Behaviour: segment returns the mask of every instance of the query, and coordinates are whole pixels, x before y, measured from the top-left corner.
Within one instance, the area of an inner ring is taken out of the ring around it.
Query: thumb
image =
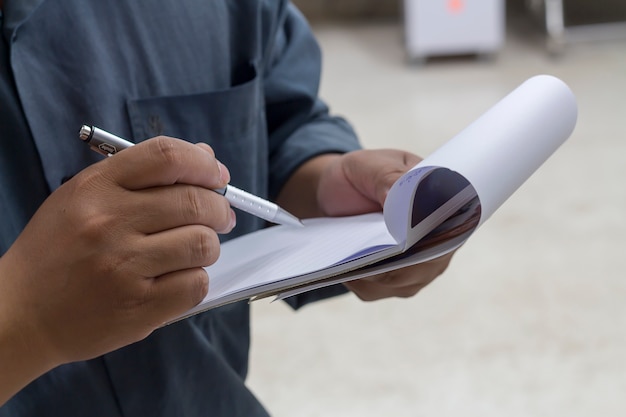
[[[359,193],[368,199],[382,206],[391,187],[398,179],[401,176],[421,161],[421,158],[411,153],[399,150],[384,149],[382,150],[367,150],[360,152],[355,152],[346,159],[343,171],[347,179]]]

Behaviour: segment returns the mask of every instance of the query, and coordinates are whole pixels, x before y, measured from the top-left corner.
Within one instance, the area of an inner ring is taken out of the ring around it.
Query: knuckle
[[[119,220],[112,212],[92,208],[86,210],[74,219],[80,219],[80,223],[72,222],[74,228],[73,233],[75,240],[72,246],[84,249],[91,248],[95,256],[106,259],[112,255],[117,256],[123,255],[114,249],[119,246],[112,246],[111,242],[115,241],[120,235],[122,226],[118,225]]]
[[[193,278],[194,279],[192,287],[191,298],[192,305],[196,305],[204,299],[208,292],[209,288],[209,278],[205,270],[199,267],[197,271]]]
[[[97,259],[93,262],[95,270],[110,282],[119,281],[123,280],[124,284],[118,289],[132,295],[136,289],[134,279],[127,279],[131,276],[138,276],[136,271],[144,269],[139,260],[142,256],[130,246],[114,249],[110,244],[106,250],[98,251],[97,255]]]
[[[220,231],[228,229],[230,222],[230,205],[226,199],[211,191],[195,187],[187,187],[181,197],[181,211],[184,221],[188,224],[202,224]]]
[[[182,156],[178,149],[175,145],[175,140],[172,138],[164,136],[159,136],[154,138],[153,139],[155,156],[164,163],[168,165],[178,166],[182,161]]]
[[[118,294],[116,306],[119,311],[126,312],[131,315],[135,315],[146,308],[153,296],[152,286],[148,279],[144,279],[142,280],[133,280],[135,285],[124,285],[123,290]]]
[[[196,263],[197,262],[204,266],[212,264],[218,259],[220,251],[219,239],[218,238],[216,232],[209,228],[202,227],[199,232],[195,234],[195,238],[191,240],[191,247],[189,252],[192,258],[192,262]]]
[[[202,214],[205,209],[205,203],[203,202],[199,192],[197,188],[193,187],[185,187],[185,191],[183,194],[181,205],[181,211],[183,215],[186,222],[191,223],[196,223],[200,218]]]
[[[113,216],[99,211],[95,212],[93,210],[90,214],[83,218],[80,233],[83,240],[87,243],[95,243],[101,241],[108,232]]]

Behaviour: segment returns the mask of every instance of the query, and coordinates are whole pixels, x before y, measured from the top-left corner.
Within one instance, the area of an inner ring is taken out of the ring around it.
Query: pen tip
[[[273,221],[278,224],[285,225],[300,227],[305,227],[301,220],[291,214],[283,209],[279,208]]]

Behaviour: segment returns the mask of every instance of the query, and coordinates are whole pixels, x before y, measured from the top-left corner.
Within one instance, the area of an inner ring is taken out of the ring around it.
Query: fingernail
[[[218,168],[221,181],[225,184],[228,184],[230,181],[230,174],[228,168],[223,164],[219,161],[217,161]]]
[[[236,215],[234,211],[234,210],[231,209],[230,212],[230,218],[231,216],[230,225],[230,230],[228,231],[232,231],[235,227],[237,222],[236,221]]]

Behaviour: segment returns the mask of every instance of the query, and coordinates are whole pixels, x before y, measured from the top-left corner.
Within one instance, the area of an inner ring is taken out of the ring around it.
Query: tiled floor
[[[560,59],[550,58],[530,27],[510,31],[505,48],[494,62],[469,59],[438,60],[421,67],[406,66],[399,27],[388,24],[359,26],[316,26],[325,54],[325,74],[322,90],[334,111],[351,119],[367,148],[396,147],[427,155],[528,77],[544,72],[565,79],[579,99],[580,117],[574,136],[460,249],[447,273],[413,299],[363,303],[350,295],[292,312],[283,303],[254,303],[254,327],[250,386],[276,417],[363,416],[626,416],[626,161],[626,40],[571,45]]]

